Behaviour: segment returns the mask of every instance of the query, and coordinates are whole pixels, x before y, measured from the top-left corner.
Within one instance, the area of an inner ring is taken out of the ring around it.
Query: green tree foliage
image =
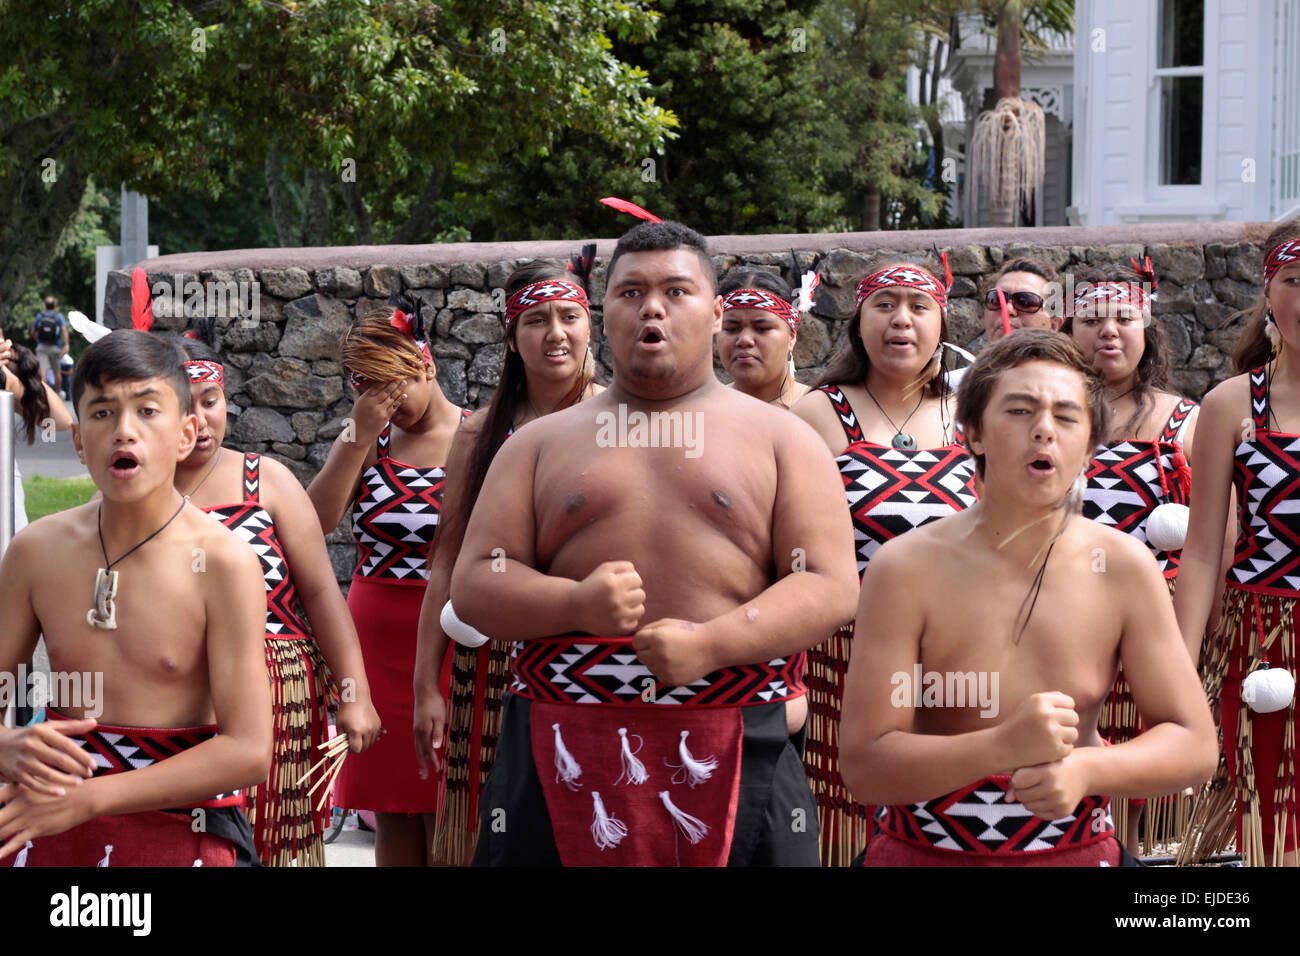
[[[389,222],[406,217],[392,238],[410,242],[426,234],[453,161],[475,164],[507,147],[526,155],[543,154],[565,129],[579,130],[632,154],[660,147],[676,120],[649,97],[647,75],[612,54],[613,41],[642,41],[651,36],[656,18],[635,1],[587,0],[430,2],[426,0],[246,0],[221,4],[186,0],[67,0],[38,6],[5,0],[0,3],[0,35],[7,37],[0,59],[0,322],[46,261],[79,211],[90,176],[159,197],[182,191],[215,200],[250,168],[267,171],[272,215],[280,242],[294,241],[285,173],[302,182],[302,239],[329,241],[329,194],[337,192],[361,236],[377,214]]]

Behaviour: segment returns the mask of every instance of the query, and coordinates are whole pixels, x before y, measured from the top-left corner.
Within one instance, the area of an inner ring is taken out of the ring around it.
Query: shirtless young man
[[[0,860],[28,866],[232,865],[252,859],[251,831],[241,814],[239,789],[265,780],[271,756],[271,704],[264,660],[265,591],[257,556],[236,535],[184,501],[172,485],[176,463],[190,453],[197,436],[183,354],[175,345],[143,331],[116,331],[90,346],[79,364],[72,394],[81,424],[74,427],[74,442],[103,498],[35,522],[14,538],[0,565],[0,671],[13,671],[44,633],[53,672],[102,676],[102,720],[84,719],[87,708],[67,703],[47,723],[0,733]],[[115,575],[115,590],[96,583]]]
[[[1059,333],[1027,329],[987,347],[971,369],[959,400],[958,415],[985,485],[979,504],[890,541],[877,552],[864,577],[856,626],[860,645],[849,666],[841,730],[841,771],[857,800],[886,805],[887,815],[864,855],[868,865],[1120,865],[1122,853],[1102,795],[1133,797],[1169,792],[1200,782],[1212,772],[1217,758],[1215,733],[1202,690],[1180,636],[1160,571],[1146,546],[1130,536],[1079,516],[1062,504],[1104,433],[1101,382],[1074,343]],[[1099,709],[1112,683],[1120,660],[1148,729],[1130,742],[1104,748],[1096,729]]]
[[[462,620],[498,640],[519,641],[494,769],[481,800],[482,826],[476,865],[705,865],[818,864],[815,811],[796,747],[790,740],[806,723],[801,653],[851,617],[856,580],[851,531],[839,479],[815,432],[794,417],[720,384],[713,375],[711,342],[722,318],[713,269],[703,238],[677,223],[638,225],[619,240],[608,270],[604,324],[613,355],[613,384],[599,396],[528,424],[502,446],[485,480],[453,576],[451,598]]]

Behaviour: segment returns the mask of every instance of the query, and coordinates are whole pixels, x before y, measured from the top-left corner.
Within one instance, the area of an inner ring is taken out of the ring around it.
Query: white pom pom
[[[1249,674],[1242,682],[1241,698],[1255,713],[1270,713],[1282,710],[1290,704],[1295,692],[1295,677],[1283,668],[1270,668],[1266,665]]]
[[[1185,542],[1190,511],[1188,507],[1182,504],[1166,503],[1154,508],[1147,520],[1146,531],[1148,541],[1157,551],[1173,551],[1181,549]]]

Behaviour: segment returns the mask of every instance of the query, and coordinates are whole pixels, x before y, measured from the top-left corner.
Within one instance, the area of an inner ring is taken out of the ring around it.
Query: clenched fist
[[[630,561],[611,561],[600,564],[585,579],[576,584],[571,596],[572,615],[578,630],[597,636],[614,636],[630,634],[635,630],[645,610],[645,593],[640,576]]]
[[[633,637],[633,647],[640,661],[664,684],[675,686],[685,685],[705,676],[716,669],[710,658],[710,650],[703,625],[676,619],[660,619],[640,629]]]
[[[1008,721],[999,727],[1007,756],[1006,765],[1014,768],[1029,767],[1062,759],[1070,753],[1077,738],[1079,718],[1072,698],[1060,692],[1042,692],[1030,696],[1019,705]]]

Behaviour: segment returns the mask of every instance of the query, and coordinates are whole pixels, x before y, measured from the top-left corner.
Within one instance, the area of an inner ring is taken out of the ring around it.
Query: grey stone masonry
[[[490,401],[505,350],[501,320],[505,281],[514,265],[541,258],[565,263],[582,241],[240,250],[163,256],[141,263],[155,292],[156,329],[176,333],[216,303],[217,346],[228,364],[227,391],[232,418],[227,443],[243,451],[260,451],[280,460],[306,485],[320,468],[351,407],[352,396],[337,358],[341,336],[354,318],[400,291],[424,303],[441,388],[452,402],[478,408]],[[931,247],[946,251],[954,277],[948,324],[951,341],[975,352],[984,344],[982,310],[976,299],[977,284],[1010,257],[1027,256],[1049,263],[1065,274],[1084,266],[1127,263],[1130,256],[1150,256],[1161,284],[1153,312],[1165,332],[1173,387],[1195,398],[1231,374],[1230,352],[1242,325],[1237,313],[1252,303],[1262,287],[1262,243],[1271,223],[1163,223],[1138,226],[710,237],[717,267],[753,266],[777,272],[797,287],[799,273],[815,264],[822,277],[813,307],[802,323],[794,355],[800,380],[813,381],[844,342],[858,280],[887,256],[930,258]],[[615,240],[600,240],[593,282],[593,348],[601,381],[609,380],[608,353],[600,333],[605,271]],[[116,271],[107,280],[105,322],[112,327],[130,327],[130,276]],[[339,581],[346,579],[355,561],[346,519],[327,539]],[[209,291],[205,297],[191,295],[197,282]]]

